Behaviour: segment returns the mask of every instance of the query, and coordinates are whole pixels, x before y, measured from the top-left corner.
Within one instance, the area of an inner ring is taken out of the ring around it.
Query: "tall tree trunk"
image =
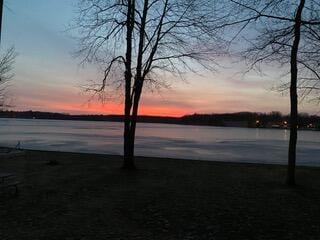
[[[290,97],[291,110],[290,115],[290,135],[288,155],[288,167],[287,184],[292,186],[296,184],[295,177],[296,153],[297,136],[298,118],[298,107],[297,84],[298,71],[297,64],[297,58],[299,47],[301,27],[301,21],[302,11],[304,7],[305,0],[301,0],[296,12],[294,30],[294,40],[291,52],[291,74]]]
[[[132,141],[131,132],[131,111],[132,105],[131,92],[132,72],[131,68],[132,62],[132,40],[134,28],[134,16],[135,0],[128,0],[127,18],[126,27],[127,31],[126,38],[126,56],[125,69],[126,67],[125,74],[125,95],[124,118],[124,155],[123,164],[122,168],[127,169],[135,169],[134,161],[131,149],[133,145]]]
[[[134,158],[135,136],[138,111],[139,103],[141,95],[143,85],[142,68],[143,53],[145,33],[145,27],[148,9],[149,0],[144,0],[144,7],[141,22],[139,38],[139,44],[137,62],[136,75],[134,81],[133,88],[131,96],[130,107],[132,106],[132,112],[128,119],[129,124],[125,125],[125,140],[124,138],[125,144],[125,155],[124,168],[129,169],[135,169]],[[128,110],[129,116],[130,114],[130,110]]]

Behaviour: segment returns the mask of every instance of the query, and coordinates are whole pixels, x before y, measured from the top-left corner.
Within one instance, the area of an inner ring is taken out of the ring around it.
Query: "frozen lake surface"
[[[286,164],[289,131],[277,129],[261,129],[233,128],[202,126],[191,126],[166,124],[138,123],[136,143],[136,155],[187,159],[241,162]],[[47,150],[92,153],[115,154],[122,154],[122,142],[123,124],[114,122],[74,121],[52,120],[0,119],[0,146],[15,146],[20,140],[21,148],[39,150]],[[297,165],[320,166],[320,132],[314,131],[299,131]]]

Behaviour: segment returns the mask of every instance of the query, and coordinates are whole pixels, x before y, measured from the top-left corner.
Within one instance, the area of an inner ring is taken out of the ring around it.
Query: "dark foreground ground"
[[[187,239],[230,239],[234,240],[245,239],[288,239],[293,240],[320,239],[320,168],[299,168],[297,172],[298,188],[288,188],[284,184],[286,169],[281,166],[238,164],[146,158],[139,158],[137,162],[139,170],[135,172],[127,172],[119,169],[121,157],[111,156],[43,152],[28,152],[23,156],[0,160],[0,171],[13,171],[23,183],[18,196],[0,196],[0,239],[31,239],[57,240],[70,239]],[[55,166],[45,165],[49,159],[57,159],[62,164]]]

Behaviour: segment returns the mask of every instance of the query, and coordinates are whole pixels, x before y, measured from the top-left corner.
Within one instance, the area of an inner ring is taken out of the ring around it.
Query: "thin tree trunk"
[[[291,108],[290,117],[290,135],[288,155],[288,167],[287,184],[292,186],[296,184],[295,177],[296,153],[297,136],[298,116],[298,107],[297,84],[298,71],[297,64],[297,57],[299,48],[301,25],[301,21],[302,11],[304,7],[305,0],[301,0],[296,13],[294,31],[294,40],[291,52],[291,74],[290,97]]]
[[[143,82],[141,81],[139,85],[138,84],[137,89],[134,97],[132,114],[131,118],[130,133],[130,147],[129,151],[131,156],[132,156],[132,159],[134,159],[134,153],[135,141],[136,127],[138,112],[139,103],[142,91]]]
[[[125,65],[126,69],[125,74],[125,102],[124,113],[125,111],[124,118],[124,157],[123,164],[122,168],[127,169],[133,169],[135,168],[133,156],[131,151],[133,144],[132,145],[131,128],[131,118],[130,114],[132,105],[131,94],[131,88],[132,74],[131,70],[132,60],[132,41],[134,26],[134,16],[135,0],[129,0],[128,3],[127,19],[126,26],[127,30],[126,41],[126,60]]]

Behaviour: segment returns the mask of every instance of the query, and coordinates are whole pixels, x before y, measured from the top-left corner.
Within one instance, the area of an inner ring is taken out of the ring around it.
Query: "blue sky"
[[[15,68],[15,77],[11,85],[10,90],[13,105],[15,110],[34,110],[76,113],[101,113],[105,114],[122,113],[121,98],[110,89],[113,101],[108,101],[102,105],[99,101],[88,102],[90,96],[83,93],[81,86],[86,84],[88,80],[99,80],[99,70],[94,66],[80,67],[80,58],[75,58],[71,55],[77,48],[75,41],[66,30],[75,16],[77,0],[5,0],[4,24],[2,38],[2,50],[13,45],[18,53]],[[180,80],[172,79],[172,86],[168,89],[163,89],[159,92],[145,92],[142,101],[141,113],[157,115],[177,115],[197,113],[251,111],[268,112],[273,110],[288,113],[289,106],[288,97],[271,90],[278,82],[278,70],[270,68],[263,77],[255,73],[249,73],[244,77],[240,73],[242,64],[230,64],[231,59],[224,59],[223,63],[230,66],[219,69],[217,73],[204,72],[200,75],[188,74],[186,83]],[[318,114],[318,106],[313,103],[304,102],[300,106],[300,111],[314,114]]]

